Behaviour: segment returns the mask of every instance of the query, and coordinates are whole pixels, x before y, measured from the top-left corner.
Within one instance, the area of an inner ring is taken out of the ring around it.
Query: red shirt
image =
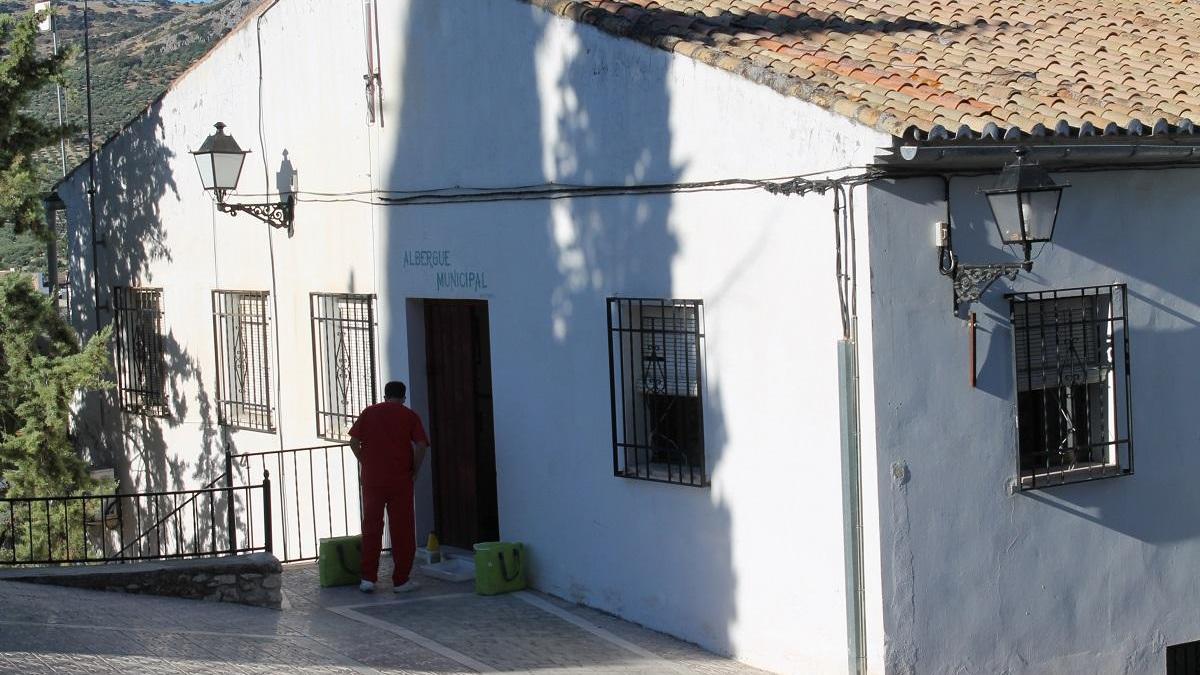
[[[363,445],[360,451],[361,471],[361,484],[372,486],[388,486],[403,480],[412,480],[413,444],[418,442],[428,444],[428,439],[418,415],[399,401],[387,401],[367,407],[359,416],[349,432],[350,436],[359,439]]]

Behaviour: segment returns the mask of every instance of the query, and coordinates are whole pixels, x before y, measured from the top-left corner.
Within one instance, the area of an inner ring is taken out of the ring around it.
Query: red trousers
[[[395,585],[401,585],[409,580],[416,548],[413,500],[413,480],[406,476],[390,486],[362,486],[363,505],[361,579],[373,582],[377,581],[383,530],[383,515],[386,507],[392,547],[394,569],[392,578]]]

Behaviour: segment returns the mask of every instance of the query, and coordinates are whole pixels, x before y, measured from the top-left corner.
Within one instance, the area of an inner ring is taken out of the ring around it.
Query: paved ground
[[[364,596],[353,587],[319,589],[313,565],[285,567],[284,592],[288,607],[278,611],[224,604],[118,594],[0,581],[0,673],[86,673],[119,672],[154,673],[404,673],[517,672],[560,673],[750,673],[761,672],[710,654],[694,646],[599,613],[532,592],[486,598],[472,594],[470,584],[453,584],[419,577],[423,587],[415,593],[395,596],[384,581],[378,593]],[[391,570],[381,570],[380,579],[387,579]]]

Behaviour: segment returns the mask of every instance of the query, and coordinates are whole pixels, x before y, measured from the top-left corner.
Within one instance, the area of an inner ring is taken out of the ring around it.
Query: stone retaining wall
[[[246,555],[199,559],[125,563],[69,567],[35,568],[0,571],[0,580],[7,580],[58,585],[98,590],[157,595],[244,604],[279,609],[282,601],[281,584],[281,563],[270,553],[255,553]]]

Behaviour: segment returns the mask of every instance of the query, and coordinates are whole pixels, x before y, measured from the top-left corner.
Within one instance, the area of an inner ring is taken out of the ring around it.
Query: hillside
[[[88,3],[91,16],[92,87],[93,123],[97,146],[140,111],[261,0],[216,0],[202,4],[176,4],[160,0],[93,0]],[[59,47],[73,47],[77,51],[64,93],[66,122],[80,127],[67,147],[67,170],[80,163],[87,155],[83,44],[83,0],[55,0]],[[41,245],[32,238],[0,231],[0,269],[17,268],[33,271],[41,268]],[[42,92],[31,104],[31,109],[51,120],[57,119],[55,95],[53,87]],[[48,186],[62,174],[57,147],[39,157]],[[0,0],[0,15],[27,12],[33,0]],[[50,37],[45,37],[45,48],[50,50]]]

